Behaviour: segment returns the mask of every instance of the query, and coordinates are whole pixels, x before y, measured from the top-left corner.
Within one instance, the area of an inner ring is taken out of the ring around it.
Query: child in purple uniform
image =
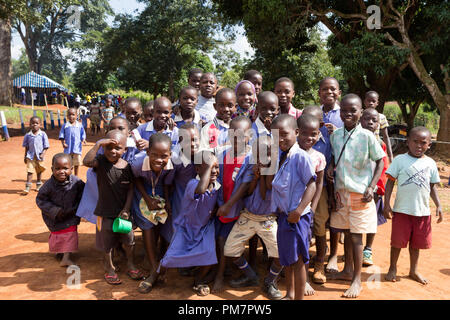
[[[179,101],[179,111],[177,114],[173,113],[172,117],[178,128],[185,124],[190,123],[194,123],[200,131],[204,123],[206,123],[206,118],[202,117],[199,112],[195,109],[198,99],[198,93],[196,88],[189,86],[182,88],[180,92]]]
[[[86,144],[86,134],[84,129],[81,123],[77,121],[77,110],[74,108],[69,108],[67,114],[68,121],[62,126],[60,131],[59,138],[61,142],[64,149],[64,153],[69,154],[72,158],[74,169],[74,175],[78,176],[78,169],[81,164],[82,144]]]
[[[305,266],[309,261],[309,236],[312,215],[310,205],[316,189],[316,175],[310,158],[305,151],[300,148],[296,140],[299,132],[295,118],[289,115],[282,114],[274,119],[271,128],[274,135],[278,133],[280,150],[279,163],[279,168],[272,181],[272,192],[271,211],[278,214],[278,228],[277,237],[279,256],[281,265],[286,267],[287,294],[283,299],[287,300],[298,299],[303,299],[306,282],[306,270]]]
[[[219,167],[217,158],[210,151],[204,151],[199,154],[203,162],[195,167],[200,178],[190,180],[186,187],[186,189],[183,199],[183,205],[184,209],[180,217],[180,223],[176,231],[168,249],[161,261],[161,266],[165,268],[201,266],[195,277],[193,289],[198,295],[203,296],[208,295],[210,291],[205,278],[212,265],[217,264],[217,260],[215,244],[214,212],[220,185],[216,180],[219,172]]]

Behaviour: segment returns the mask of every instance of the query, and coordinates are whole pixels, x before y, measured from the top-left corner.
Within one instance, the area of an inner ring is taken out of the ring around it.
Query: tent
[[[65,87],[45,76],[36,73],[32,71],[24,75],[20,76],[13,80],[13,84],[15,96],[21,101],[22,100],[21,93],[21,88],[25,88],[27,104],[31,104],[31,95],[30,90],[37,93],[37,101],[36,105],[45,105],[43,95],[46,94],[48,98],[51,96],[51,92],[55,90],[60,91],[68,91]]]

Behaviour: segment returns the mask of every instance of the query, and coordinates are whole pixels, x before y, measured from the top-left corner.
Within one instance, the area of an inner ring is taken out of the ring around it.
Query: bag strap
[[[342,156],[346,146],[352,135],[356,129],[356,127],[355,127],[350,134],[344,144],[341,150],[340,154],[336,163],[335,167],[336,169],[338,165]],[[345,127],[344,129],[344,134],[345,132]]]

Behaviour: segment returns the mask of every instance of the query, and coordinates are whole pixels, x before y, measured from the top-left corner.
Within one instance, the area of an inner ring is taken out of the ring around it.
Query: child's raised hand
[[[137,141],[136,144],[139,150],[144,150],[148,148],[149,144],[149,142],[147,140],[141,139]]]
[[[177,125],[173,119],[171,118],[169,118],[167,124],[169,129],[172,130],[173,130],[173,128],[177,126]]]
[[[272,123],[272,118],[268,117],[267,116],[264,120],[264,125],[266,128],[270,128]]]
[[[118,141],[114,139],[104,138],[106,139],[102,139],[98,141],[97,140],[97,145],[104,147],[110,144],[114,144],[114,145],[118,144]]]
[[[437,221],[437,223],[441,223],[443,220],[443,216],[442,209],[440,206],[436,208],[436,216],[438,216],[439,217]]]
[[[324,124],[328,130],[329,135],[330,135],[338,128],[335,126],[331,123],[326,123]]]

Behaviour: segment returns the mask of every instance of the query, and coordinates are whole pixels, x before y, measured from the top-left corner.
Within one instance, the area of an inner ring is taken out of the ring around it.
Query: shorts
[[[349,192],[343,189],[336,191],[336,207],[343,206],[337,211],[332,213],[330,219],[330,227],[335,229],[348,230],[352,233],[362,234],[365,233],[377,233],[377,212],[374,200],[367,202],[362,201],[363,194],[353,192]]]
[[[101,122],[100,116],[96,115],[90,115],[92,116],[88,119],[90,119],[91,127],[94,126],[100,126],[100,122]]]
[[[323,188],[317,206],[315,213],[314,211],[313,234],[316,236],[325,236],[326,234],[326,224],[329,218],[328,203],[328,194],[326,188]]]
[[[260,237],[266,246],[269,257],[278,258],[277,233],[278,226],[275,215],[255,215],[244,209],[241,213],[240,217],[234,225],[226,241],[224,249],[224,255],[228,257],[239,257],[245,252],[245,245],[249,239],[253,237],[256,233]]]
[[[134,233],[132,229],[128,234],[118,233],[113,232],[112,228],[115,218],[110,218],[97,216],[96,235],[96,246],[98,250],[103,251],[107,253],[111,251],[111,249],[118,247],[119,244],[122,244],[126,246],[134,246],[135,243],[134,238]]]
[[[32,173],[36,172],[38,174],[43,172],[47,169],[46,168],[43,164],[43,161],[35,160],[37,159],[31,160],[27,158],[26,161],[26,167],[27,173]]]
[[[82,162],[81,159],[81,155],[79,154],[71,153],[70,155],[72,159],[72,165],[75,166],[80,166]]]
[[[417,249],[427,249],[431,248],[431,216],[414,216],[402,213],[394,212],[392,220],[391,247],[400,248],[406,248],[409,241],[410,248]]]
[[[215,222],[215,235],[216,239],[220,237],[227,239],[227,238],[231,231],[233,227],[237,220],[232,221],[228,223],[223,223],[216,215]]]

